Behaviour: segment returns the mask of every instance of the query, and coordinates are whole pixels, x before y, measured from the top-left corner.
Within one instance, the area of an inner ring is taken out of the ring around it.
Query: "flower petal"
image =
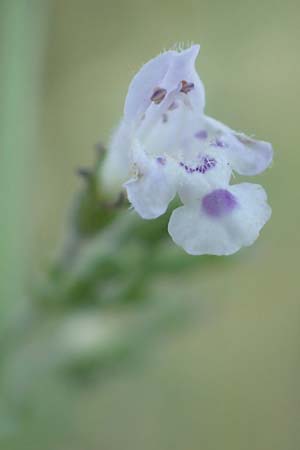
[[[267,142],[254,140],[241,133],[232,133],[236,144],[226,151],[230,158],[232,166],[239,174],[249,176],[259,174],[269,167],[273,158],[273,149],[271,144]]]
[[[131,81],[125,103],[124,115],[127,121],[140,120],[148,108],[156,110],[161,110],[161,104],[164,100],[169,105],[172,100],[170,97],[175,92],[180,92],[182,80],[193,87],[188,95],[193,103],[202,109],[204,108],[204,87],[196,72],[194,65],[200,46],[195,45],[181,52],[171,50],[159,55],[144,65]]]
[[[168,51],[159,55],[145,64],[134,77],[130,83],[125,103],[124,114],[128,121],[136,119],[139,115],[143,114],[151,103],[151,97],[155,88],[159,87],[169,68],[172,60],[176,55],[176,51]]]
[[[204,156],[198,165],[190,166],[186,164],[181,167],[181,176],[178,185],[178,193],[182,202],[186,205],[189,204],[194,204],[195,200],[199,198],[206,193],[218,187],[224,187],[228,186],[232,172],[231,168],[224,155],[217,151],[212,149],[209,156]]]
[[[214,195],[214,191],[193,204],[185,205],[173,211],[169,223],[168,230],[175,243],[183,248],[188,253],[194,255],[208,254],[221,255],[233,254],[243,246],[249,246],[257,239],[260,230],[270,217],[271,209],[267,202],[266,193],[261,186],[248,183],[244,183],[228,187],[227,190],[220,189],[218,195]]]
[[[100,176],[102,185],[108,196],[113,197],[121,192],[123,183],[130,177],[130,168],[132,163],[131,156],[131,146],[132,148],[130,127],[123,121],[121,122],[113,134],[109,146],[109,150],[104,160],[100,170],[101,170]]]
[[[135,152],[136,176],[124,184],[127,191],[128,199],[138,214],[145,219],[154,219],[165,213],[171,200],[173,199],[176,193],[176,189],[172,174],[172,169],[167,166],[168,163],[164,157],[158,157],[154,159],[150,158],[140,149]]]
[[[206,117],[206,121],[210,135],[216,140],[216,145],[225,153],[233,169],[240,174],[249,176],[258,174],[264,171],[271,164],[273,157],[273,151],[272,146],[270,143],[263,141],[259,141],[245,135],[245,134],[236,132],[220,122],[210,117]]]
[[[162,86],[170,92],[174,91],[182,82],[180,91],[190,102],[191,106],[198,112],[203,111],[205,104],[205,92],[203,84],[198,75],[195,68],[195,62],[200,50],[200,45],[194,45],[189,48],[181,52],[177,52],[176,58],[173,59],[162,83]],[[192,89],[185,89],[188,85]]]

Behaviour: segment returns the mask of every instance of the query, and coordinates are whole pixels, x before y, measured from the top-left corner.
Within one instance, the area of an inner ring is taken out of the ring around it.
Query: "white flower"
[[[233,130],[204,114],[205,98],[204,87],[195,69],[195,63],[200,47],[195,45],[183,51],[167,51],[145,64],[131,82],[125,103],[124,116],[111,141],[107,157],[102,168],[102,183],[107,192],[114,194],[124,186],[129,200],[136,212],[144,219],[153,219],[163,214],[177,193],[184,205],[173,212],[169,224],[169,232],[175,242],[191,254],[232,254],[243,246],[251,245],[270,216],[270,208],[267,204],[264,190],[259,186],[246,183],[234,186],[228,185],[233,170],[243,175],[254,175],[266,169],[272,161],[272,148],[269,143],[255,140]]]

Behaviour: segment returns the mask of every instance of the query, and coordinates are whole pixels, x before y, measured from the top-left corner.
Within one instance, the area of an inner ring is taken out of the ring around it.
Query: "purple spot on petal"
[[[217,138],[211,143],[211,146],[221,148],[226,148],[228,146],[227,143]]]
[[[192,167],[187,165],[182,162],[179,162],[179,165],[184,168],[187,173],[191,173],[198,172],[203,174],[207,172],[208,170],[213,168],[216,166],[217,162],[215,159],[207,156],[201,158],[201,164],[196,166],[197,167]]]
[[[228,190],[222,189],[217,189],[206,195],[202,200],[202,207],[206,214],[210,216],[215,218],[219,218],[225,216],[233,211],[237,205],[237,201],[235,197]]]
[[[162,157],[157,157],[156,159],[157,163],[163,166],[166,164],[166,158]]]
[[[204,173],[208,170],[216,166],[217,162],[214,158],[212,158],[205,156],[202,161],[202,162],[201,166],[200,166]]]
[[[201,130],[197,132],[196,132],[194,136],[198,139],[203,140],[207,139],[208,135],[207,131],[205,130]]]

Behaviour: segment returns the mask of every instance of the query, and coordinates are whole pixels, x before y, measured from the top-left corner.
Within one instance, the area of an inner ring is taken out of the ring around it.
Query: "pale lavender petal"
[[[137,148],[134,156],[136,168],[136,176],[124,184],[127,191],[128,199],[138,214],[145,219],[154,219],[165,213],[171,200],[173,199],[176,193],[176,188],[173,173],[166,158],[162,156],[151,159],[143,152],[141,148]]]
[[[183,248],[188,253],[194,255],[208,254],[221,255],[227,255],[237,252],[241,247],[252,245],[257,238],[261,229],[271,216],[271,209],[267,203],[266,193],[261,186],[249,183],[237,184],[239,185],[230,186],[225,190],[215,191],[205,196],[192,204],[185,205],[173,211],[169,223],[168,230],[175,243]]]
[[[233,138],[237,142],[227,149],[227,153],[231,161],[232,167],[240,174],[249,176],[259,174],[268,168],[272,162],[273,158],[273,149],[271,144],[267,142],[255,140],[240,133],[233,133]]]
[[[185,204],[193,204],[195,200],[200,198],[207,193],[213,191],[211,190],[226,188],[229,184],[232,173],[231,168],[224,155],[215,150],[213,150],[210,155],[203,155],[198,159],[199,163],[196,165],[191,165],[187,162],[182,161],[178,163],[181,170],[181,176],[180,181],[178,184],[178,193],[182,202]]]
[[[109,146],[109,151],[100,168],[101,174],[101,180],[103,188],[105,191],[107,196],[111,198],[116,198],[122,189],[123,184],[130,176],[130,169],[132,164],[131,153],[132,139],[130,129],[123,120],[112,134]]]
[[[203,84],[199,77],[195,68],[195,62],[200,49],[200,45],[194,45],[189,48],[181,52],[177,53],[177,57],[172,59],[170,67],[161,85],[169,91],[169,92],[175,90],[181,82],[179,91],[185,95],[186,99],[197,112],[203,111],[205,104],[205,93]]]
[[[146,63],[135,76],[130,84],[126,99],[124,112],[126,120],[131,121],[142,119],[144,113],[149,109],[151,113],[152,108],[157,113],[157,106],[165,102],[165,109],[173,106],[175,99],[172,94],[177,93],[181,93],[186,96],[194,107],[203,110],[205,100],[204,87],[195,69],[195,61],[201,46],[195,45],[181,52],[173,51],[168,51],[160,55]],[[164,108],[160,109],[161,114]]]
[[[172,61],[177,56],[177,52],[173,51],[169,51],[159,55],[145,64],[134,77],[130,83],[125,103],[124,114],[127,120],[134,120],[144,113],[151,103],[152,102],[151,98],[156,90],[161,87],[161,83],[168,71]]]
[[[273,157],[273,152],[272,145],[268,142],[256,140],[241,133],[236,132],[220,122],[207,116],[205,119],[207,125],[207,129],[210,135],[212,146],[219,149],[224,152],[233,169],[240,174],[250,176],[258,174],[264,171],[271,164]]]

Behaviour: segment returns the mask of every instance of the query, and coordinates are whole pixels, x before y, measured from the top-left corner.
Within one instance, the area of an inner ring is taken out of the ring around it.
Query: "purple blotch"
[[[163,166],[166,164],[166,158],[162,157],[157,157],[156,159],[157,163]]]
[[[196,132],[194,136],[198,139],[203,140],[207,139],[208,135],[207,131],[205,130],[201,130],[197,132]]]
[[[228,146],[227,143],[217,138],[216,139],[216,140],[211,143],[211,146],[221,148],[226,148]]]
[[[206,195],[202,200],[202,207],[206,214],[210,216],[215,218],[219,218],[224,216],[232,212],[237,205],[237,201],[234,195],[227,190],[223,189],[217,189]]]

